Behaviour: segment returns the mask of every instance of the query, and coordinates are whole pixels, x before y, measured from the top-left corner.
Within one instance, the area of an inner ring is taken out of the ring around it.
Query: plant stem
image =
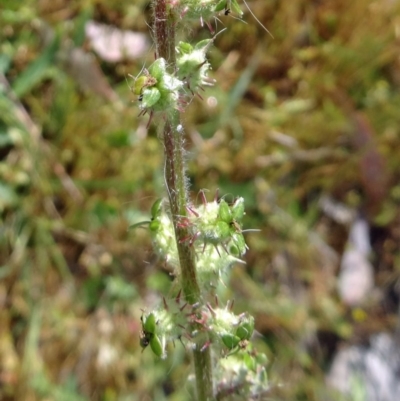
[[[164,129],[163,137],[164,141],[165,165],[165,178],[169,197],[170,205],[174,226],[181,269],[181,285],[187,302],[192,305],[200,301],[201,295],[197,280],[194,254],[193,248],[186,239],[190,234],[187,228],[179,224],[180,216],[185,216],[187,203],[186,182],[184,165],[183,144],[183,137],[182,132],[178,132],[177,127],[180,122],[179,112],[175,111],[167,120]]]
[[[177,128],[181,126],[179,111],[175,110],[167,116],[163,133],[165,162],[165,177],[174,227],[181,271],[181,286],[187,302],[193,305],[201,301],[201,293],[197,278],[194,250],[186,239],[190,234],[188,227],[184,227],[179,223],[181,218],[187,215],[187,190],[184,157],[184,145],[183,130]],[[154,0],[154,27],[156,46],[156,58],[162,57],[167,61],[170,69],[174,72],[176,68],[175,49],[175,34],[176,18],[172,9],[167,10],[167,0]],[[196,344],[196,349],[193,353],[198,401],[210,401],[214,400],[210,346],[200,352],[202,344]]]

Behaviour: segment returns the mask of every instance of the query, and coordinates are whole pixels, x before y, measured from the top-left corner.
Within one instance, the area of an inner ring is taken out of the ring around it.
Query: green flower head
[[[164,58],[158,58],[149,68],[144,70],[143,74],[135,80],[134,89],[134,93],[139,96],[140,105],[140,109],[144,112],[150,111],[151,113],[158,112],[167,112],[175,109],[179,109],[179,104],[180,90],[184,83],[167,72],[167,64]]]

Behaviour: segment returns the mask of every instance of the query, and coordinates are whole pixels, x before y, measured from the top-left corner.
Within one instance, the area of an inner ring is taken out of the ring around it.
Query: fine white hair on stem
[[[256,16],[250,8],[246,1],[247,0],[243,0],[243,2],[250,13],[253,17],[266,32],[274,39],[274,37],[270,31],[266,28]]]

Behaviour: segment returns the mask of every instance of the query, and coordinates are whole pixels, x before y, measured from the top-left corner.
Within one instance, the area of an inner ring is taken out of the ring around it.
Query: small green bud
[[[158,82],[155,78],[151,76],[147,70],[145,70],[144,75],[143,75],[139,77],[135,80],[134,89],[134,93],[137,95],[141,95],[143,91],[144,88],[153,86]]]
[[[135,81],[134,86],[134,90],[133,90],[136,95],[140,95],[141,94],[143,89],[145,86],[147,79],[147,77],[145,76],[139,76]]]
[[[159,230],[160,226],[160,221],[158,220],[152,220],[149,225],[150,230],[155,233]]]
[[[235,348],[239,345],[240,341],[240,339],[239,337],[232,334],[222,334],[221,337],[222,341],[227,348],[231,350]]]
[[[130,230],[131,229],[142,226],[146,224],[148,224],[150,228],[151,231],[156,232],[158,229],[160,224],[158,220],[159,216],[161,215],[162,209],[162,205],[163,199],[161,198],[155,201],[151,208],[151,216],[152,216],[150,221],[143,221],[129,226]]]
[[[163,199],[161,198],[155,201],[151,208],[151,220],[149,226],[150,230],[154,233],[156,233],[160,227],[160,219],[162,211],[162,205]]]
[[[215,226],[215,244],[221,243],[230,236],[230,227],[226,222],[222,221],[218,221]]]
[[[244,203],[244,199],[241,197],[237,199],[236,200],[231,208],[232,216],[233,220],[238,221],[236,222],[241,222],[245,213]]]
[[[163,347],[161,342],[158,336],[154,334],[154,335],[151,336],[150,342],[150,346],[152,350],[156,356],[161,357],[163,356]]]
[[[248,340],[250,338],[251,334],[251,333],[247,328],[243,326],[239,326],[236,332],[237,336],[241,339],[239,340]]]
[[[166,66],[166,60],[163,58],[157,58],[149,68],[149,73],[153,76],[156,81],[161,81],[166,73],[167,73]]]
[[[151,213],[152,219],[154,219],[159,216],[162,210],[162,204],[163,200],[162,198],[158,198],[154,203],[151,208]]]
[[[146,109],[153,107],[160,99],[161,98],[161,94],[159,90],[157,88],[153,87],[152,88],[148,88],[144,89],[141,95],[141,108]]]
[[[220,0],[218,4],[215,7],[215,11],[218,12],[224,10],[228,10],[232,9],[233,11],[241,16],[243,15],[243,13],[238,3],[237,4],[237,0]]]
[[[251,371],[255,371],[257,366],[257,363],[255,359],[250,353],[247,353],[243,355],[243,361],[247,368]]]
[[[221,0],[215,7],[215,11],[217,11],[218,12],[228,8],[227,5],[227,1],[229,0]]]
[[[164,298],[164,308],[157,309],[146,315],[142,315],[141,319],[142,325],[142,331],[140,337],[140,345],[144,348],[148,347],[149,345],[155,355],[162,358],[166,357],[166,345],[167,341],[172,341],[182,338],[182,330],[185,330],[185,325],[187,322],[187,316],[182,312],[179,300],[176,300],[175,303],[169,304]]]
[[[176,50],[178,54],[190,54],[193,50],[193,46],[190,44],[189,43],[180,41],[177,46]]]
[[[227,223],[231,223],[232,219],[232,215],[231,210],[229,206],[226,201],[222,199],[219,204],[219,208],[218,212],[219,218],[223,221]]]
[[[143,331],[150,334],[154,334],[156,329],[156,322],[155,317],[153,313],[151,313],[144,319],[142,319],[143,327]]]
[[[206,53],[213,42],[213,39],[209,39],[198,42],[194,47],[190,43],[180,42],[176,48],[178,54],[177,61],[177,74],[178,78],[185,82],[188,87],[192,92],[203,86],[212,84],[212,81],[208,78],[207,73],[210,68],[210,66],[206,58]]]
[[[248,313],[244,313],[240,318],[240,322],[239,325],[236,330],[236,334],[240,339],[241,340],[250,340],[254,330],[254,318],[250,315]]]
[[[154,316],[155,315],[151,314],[153,317],[149,319],[150,315],[144,319],[143,315],[141,316],[142,328],[140,335],[140,345],[143,349],[147,347],[150,343],[154,335],[155,325],[155,321]],[[153,325],[152,322],[154,318],[154,330],[150,331],[146,329],[148,328],[152,329]]]
[[[242,233],[241,220],[244,214],[244,199],[239,197],[231,207],[223,198],[219,203],[215,201],[206,203],[206,201],[200,206],[192,210],[192,214],[189,217],[193,235],[193,241],[199,243],[203,242],[203,246],[211,243],[215,247],[222,247],[224,251],[236,257],[239,257],[245,254],[247,248],[245,240]]]
[[[139,95],[140,108],[145,111],[158,112],[156,111],[167,112],[179,108],[178,101],[180,95],[179,90],[183,87],[183,82],[168,73],[166,60],[162,58],[158,58],[149,68],[148,70],[144,70],[143,75],[135,79],[134,92],[135,94]]]
[[[241,256],[245,254],[246,252],[246,243],[243,234],[240,232],[233,232],[231,235],[231,241],[229,244],[229,249],[232,254],[237,256]]]

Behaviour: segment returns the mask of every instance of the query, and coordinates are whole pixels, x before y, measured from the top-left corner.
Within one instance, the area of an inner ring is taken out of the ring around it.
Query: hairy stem
[[[201,294],[196,274],[195,257],[193,248],[186,239],[189,235],[189,229],[179,224],[181,218],[187,215],[187,190],[184,157],[184,140],[179,111],[175,111],[167,116],[163,133],[165,162],[165,177],[178,250],[181,272],[181,286],[187,302],[192,305],[201,302]],[[172,72],[176,71],[175,48],[175,36],[176,16],[172,10],[167,10],[167,0],[154,0],[154,27],[156,46],[156,56],[164,58],[167,62]],[[196,349],[193,353],[198,401],[210,401],[214,400],[210,348],[200,351],[201,345],[197,344]]]
[[[186,215],[187,199],[183,149],[183,136],[182,132],[178,132],[178,127],[180,123],[179,111],[175,111],[168,119],[165,124],[163,136],[164,142],[165,164],[165,177],[175,232],[181,269],[181,283],[183,292],[188,303],[194,304],[200,301],[200,291],[197,280],[194,254],[193,248],[185,238],[190,235],[187,228],[179,224],[180,217]]]

